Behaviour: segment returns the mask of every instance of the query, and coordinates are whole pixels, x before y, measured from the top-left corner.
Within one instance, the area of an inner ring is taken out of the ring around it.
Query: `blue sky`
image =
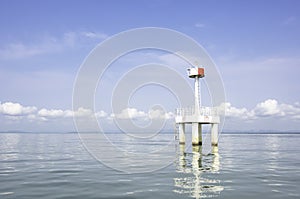
[[[298,76],[300,72],[300,2],[288,0],[282,1],[157,1],[10,1],[1,0],[0,5],[0,80],[1,100],[0,113],[0,131],[13,130],[36,131],[71,131],[75,129],[71,117],[73,84],[78,70],[84,59],[97,44],[115,34],[132,28],[151,27],[160,27],[173,29],[181,32],[191,37],[201,44],[212,58],[218,67],[223,79],[227,98],[228,117],[224,128],[228,130],[300,130],[300,81]],[[136,96],[137,103],[132,105],[131,110],[134,117],[139,118],[147,117],[148,106],[143,107],[142,101],[148,99],[147,104],[156,103],[155,98],[148,97],[158,92],[162,98],[168,98],[168,94],[150,87],[149,90]],[[99,105],[99,117],[107,123],[106,129],[115,128],[109,124],[112,120],[111,114],[105,105]],[[171,128],[172,116],[176,103],[168,103],[162,100],[166,107]],[[154,60],[153,55],[162,55],[156,52],[151,54],[148,60]],[[126,66],[126,59],[119,64]],[[139,60],[134,63],[139,63],[144,60]],[[140,55],[136,54],[137,60]]]

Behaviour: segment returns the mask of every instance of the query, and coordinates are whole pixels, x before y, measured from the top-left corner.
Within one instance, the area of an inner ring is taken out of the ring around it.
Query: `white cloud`
[[[166,120],[173,119],[174,117],[174,113],[172,112],[166,112],[160,109],[154,109],[156,110],[151,109],[148,113],[149,120],[150,119],[168,119]]]
[[[217,61],[223,64],[221,65],[227,70],[223,70],[222,73],[234,75],[238,75],[244,78],[244,74],[251,74],[249,73],[255,74],[256,79],[262,76],[265,78],[265,73],[271,76],[273,75],[277,78],[278,74],[281,77],[287,74],[292,74],[289,72],[293,72],[297,71],[300,61],[299,57],[295,56],[278,56],[262,57],[258,59],[253,58],[244,60],[239,59],[238,55],[233,51],[228,51],[228,53],[223,56],[217,57]],[[281,71],[280,75],[277,71]],[[282,66],[285,66],[283,71]],[[249,77],[253,78],[251,75]]]
[[[101,111],[95,113],[95,116],[98,118],[106,118],[108,115],[105,111],[101,110]]]
[[[163,110],[159,109],[150,109],[148,113],[145,112],[137,109],[135,108],[126,108],[121,111],[121,113],[116,114],[112,114],[110,115],[110,119],[116,118],[121,119],[138,119],[146,121],[153,119],[167,119],[167,120],[175,118],[174,117],[174,113],[172,112],[164,112]]]
[[[20,121],[25,122],[45,122],[54,121],[57,123],[66,121],[71,122],[72,117],[75,116],[85,120],[86,119],[90,120],[94,115],[97,119],[106,120],[108,125],[112,125],[111,120],[116,119],[120,119],[125,120],[132,119],[138,122],[148,122],[151,120],[166,120],[170,121],[174,120],[174,112],[166,112],[161,109],[151,109],[147,112],[133,108],[127,108],[118,113],[114,113],[108,114],[102,110],[95,112],[90,109],[83,108],[79,108],[75,111],[66,109],[67,110],[59,109],[50,109],[42,108],[38,110],[35,106],[24,106],[18,103],[7,102],[5,103],[0,103],[0,113],[6,121],[14,123]],[[300,118],[300,103],[290,104],[280,103],[274,99],[268,99],[259,103],[251,109],[248,109],[244,107],[239,108],[234,106],[227,102],[222,105],[225,110],[225,116],[230,120],[232,119],[238,121],[254,121],[263,118],[267,119],[285,120],[299,122]]]
[[[37,119],[43,120],[59,118],[70,118],[74,116],[84,118],[88,118],[94,116],[97,118],[111,119],[115,118],[122,119],[139,119],[143,120],[160,119],[168,119],[166,120],[174,119],[175,115],[173,112],[166,112],[160,109],[151,109],[147,113],[141,110],[134,108],[127,108],[123,110],[119,113],[114,113],[108,114],[102,110],[95,112],[89,109],[83,108],[79,108],[75,111],[71,110],[53,109],[47,109],[43,108],[39,110],[34,106],[24,106],[18,103],[8,102],[0,103],[0,114],[6,116],[10,116],[9,118],[14,118],[25,116],[31,120]],[[299,101],[292,105],[292,104],[279,103],[276,99],[268,99],[264,101],[257,104],[254,108],[249,110],[245,107],[239,108],[232,106],[230,102],[223,103],[221,108],[225,110],[225,116],[228,118],[238,118],[244,120],[262,118],[284,117],[292,119],[300,119],[300,106]]]
[[[81,118],[89,118],[93,116],[97,117],[98,118],[107,118],[108,114],[104,111],[102,110],[95,113],[92,110],[84,108],[79,108],[75,111],[71,110],[53,109],[49,109],[43,108],[38,110],[35,106],[24,106],[18,103],[6,102],[4,103],[0,103],[0,115],[2,115],[9,120],[17,120],[26,118],[30,121],[47,121],[51,119],[58,119],[71,118],[74,116]]]
[[[106,39],[108,37],[106,34],[98,32],[74,32],[70,31],[63,34],[59,37],[50,36],[48,35],[31,42],[31,43],[18,42],[10,43],[6,44],[4,47],[0,48],[0,58],[9,59],[24,58],[50,53],[60,52],[66,49],[75,47],[76,45],[81,46],[87,42],[91,40],[97,42],[97,41]]]
[[[61,38],[62,44],[62,45],[71,47],[75,46],[77,41],[78,41],[78,35],[74,32],[66,32],[68,33],[64,33],[63,38],[62,40]]]
[[[151,109],[148,114],[151,120],[152,119],[160,119],[163,115],[164,117],[163,113],[164,113],[162,110],[158,109],[155,110]]]
[[[0,58],[10,59],[15,58],[22,58],[36,56],[36,55],[43,54],[50,51],[50,46],[48,47],[47,47],[43,44],[35,45],[29,44],[25,44],[21,42],[15,42],[17,43],[13,43],[9,44],[0,50]],[[52,48],[53,46],[53,45],[51,46]],[[56,50],[58,49],[57,47]]]
[[[205,26],[205,24],[201,23],[197,23],[196,22],[195,27],[200,28],[204,28]]]
[[[92,110],[80,107],[77,111],[73,112],[74,116],[79,117],[88,117],[92,116],[93,112]]]
[[[104,34],[105,33],[93,32],[82,32],[81,34],[86,37],[93,39],[104,39],[108,38],[108,35]]]
[[[284,116],[285,114],[283,110],[281,110],[277,101],[273,99],[269,99],[265,101],[258,104],[257,105],[254,109],[255,115],[258,116],[263,116],[261,117],[268,116]]]
[[[158,56],[159,60],[165,64],[169,66],[175,67],[182,68],[182,66],[188,65],[188,64],[185,60],[174,54],[165,54]]]
[[[43,121],[47,121],[49,120],[45,117],[41,117],[37,115],[39,114],[30,114],[26,116],[26,119],[30,122]]]
[[[122,109],[121,113],[115,114],[111,114],[111,117],[114,117],[120,119],[131,119],[144,118],[148,116],[145,112],[137,110],[138,109],[132,108],[127,108],[123,110]]]
[[[169,119],[167,120],[175,118],[175,114],[172,112],[169,112],[165,113],[164,117],[165,115],[165,119]]]
[[[47,119],[47,117],[54,118],[63,117],[65,116],[65,112],[63,110],[55,109],[48,110],[43,108],[44,109],[39,110],[38,112],[38,116],[42,117],[46,117]]]
[[[37,110],[37,108],[33,106],[22,106],[21,104],[17,103],[9,102],[5,102],[7,103],[0,104],[0,113],[5,114],[3,115],[18,116],[25,115],[36,112]]]
[[[221,106],[225,106],[225,113],[226,117],[231,118],[248,119],[269,118],[279,117],[289,119],[300,119],[300,108],[297,102],[293,105],[281,103],[280,105],[277,100],[273,99],[268,99],[263,102],[257,104],[253,109],[249,110],[245,108],[240,108],[232,107],[230,103],[226,103]]]
[[[252,118],[252,113],[250,112],[245,108],[237,108],[232,106],[231,103],[227,102],[227,103],[222,104],[222,109],[225,110],[225,116],[230,118],[234,118],[247,119]]]
[[[92,110],[80,107],[78,110],[74,111],[70,110],[52,109],[48,110],[43,108],[44,109],[39,110],[37,116],[42,117],[45,119],[48,118],[69,118],[74,116],[82,118],[88,118],[93,116],[94,115],[98,118],[103,118],[107,116],[107,113],[101,110],[101,111],[94,113]]]

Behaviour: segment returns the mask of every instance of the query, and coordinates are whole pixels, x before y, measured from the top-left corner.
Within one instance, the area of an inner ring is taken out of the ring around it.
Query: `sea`
[[[47,199],[54,198],[60,199],[67,198],[104,198],[108,199],[119,198],[216,198],[226,198],[230,199],[241,198],[300,198],[300,134],[294,133],[222,133],[219,138],[219,147],[209,148],[209,141],[204,140],[203,147],[198,146],[194,147],[187,141],[186,145],[179,145],[173,133],[156,134],[149,137],[138,137],[122,133],[109,133],[99,136],[99,133],[11,133],[0,133],[0,199],[21,198],[43,198]]]

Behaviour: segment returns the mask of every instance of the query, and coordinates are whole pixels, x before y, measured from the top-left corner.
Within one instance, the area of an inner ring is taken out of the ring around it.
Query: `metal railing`
[[[218,116],[218,111],[217,107],[201,107],[200,106],[198,115],[209,116]],[[196,112],[194,107],[189,107],[185,108],[177,108],[176,111],[176,116],[190,116],[195,115]]]

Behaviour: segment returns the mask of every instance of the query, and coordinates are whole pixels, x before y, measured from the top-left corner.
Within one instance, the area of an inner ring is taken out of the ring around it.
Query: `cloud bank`
[[[0,113],[5,115],[14,116],[20,116],[27,115],[33,113],[37,111],[37,108],[33,106],[22,106],[22,105],[18,103],[6,102],[7,103],[0,104]]]
[[[108,113],[102,110],[96,111],[84,108],[79,108],[76,110],[71,110],[38,108],[34,106],[25,106],[18,103],[7,102],[3,103],[0,103],[0,117],[3,123],[8,123],[21,121],[31,123],[38,122],[36,124],[54,122],[58,124],[68,121],[72,121],[73,115],[80,119],[90,119],[93,117],[103,121],[108,124],[112,122],[113,119],[130,120],[134,120],[140,122],[148,122],[152,120],[165,120],[171,123],[174,119],[175,115],[172,111],[166,112],[161,109],[150,109],[148,112],[134,108],[127,108],[118,113]],[[221,105],[225,110],[225,114],[227,123],[239,121],[242,122],[257,121],[261,121],[261,119],[267,119],[277,121],[291,121],[298,124],[300,119],[300,103],[298,102],[291,104],[280,103],[274,99],[268,99],[257,104],[254,108],[250,109],[243,107],[235,107],[228,102]]]
[[[18,103],[8,102],[0,103],[0,114],[3,116],[8,116],[7,119],[11,119],[14,115],[14,120],[27,118],[33,120],[45,121],[58,119],[71,118],[74,116],[81,118],[86,118],[86,119],[90,118],[94,116],[99,119],[106,119],[110,120],[115,118],[120,119],[140,119],[146,121],[152,119],[173,119],[174,117],[173,112],[165,112],[158,109],[154,110],[152,109],[147,113],[143,111],[139,110],[135,108],[127,108],[123,110],[119,113],[113,113],[109,114],[102,110],[94,112],[93,110],[87,109],[82,107],[75,111],[71,110],[53,109],[49,109],[43,108],[39,109],[34,106],[24,106]]]
[[[292,105],[291,104],[279,103],[277,100],[273,99],[269,99],[264,101],[257,104],[253,109],[249,110],[245,108],[239,108],[233,107],[230,103],[226,103],[222,105],[225,106],[225,113],[226,117],[230,119],[232,118],[236,119],[249,120],[253,120],[261,118],[280,118],[296,120],[300,119],[300,109],[299,102],[296,103]]]

